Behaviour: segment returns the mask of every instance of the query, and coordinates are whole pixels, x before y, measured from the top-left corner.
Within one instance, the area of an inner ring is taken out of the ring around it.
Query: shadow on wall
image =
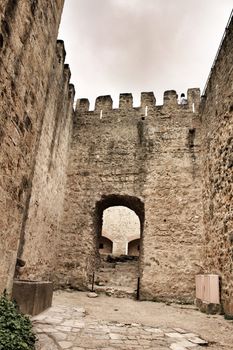
[[[140,239],[135,239],[131,241],[128,244],[128,255],[131,256],[139,256],[140,252]]]

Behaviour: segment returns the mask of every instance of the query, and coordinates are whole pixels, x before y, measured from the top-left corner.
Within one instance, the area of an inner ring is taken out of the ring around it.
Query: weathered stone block
[[[15,280],[13,283],[12,297],[17,303],[21,312],[25,314],[36,315],[48,308],[52,305],[53,287],[52,282],[42,281],[43,282],[37,281],[25,281]]]

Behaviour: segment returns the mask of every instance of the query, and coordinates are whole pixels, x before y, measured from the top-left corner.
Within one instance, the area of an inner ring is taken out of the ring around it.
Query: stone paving
[[[166,350],[186,350],[190,349],[197,350],[209,344],[195,334],[191,333],[179,328],[171,328],[167,329],[156,327],[147,326],[137,323],[122,323],[114,321],[107,321],[89,320],[85,319],[86,314],[85,309],[81,307],[65,306],[60,305],[53,307],[41,314],[32,318],[35,330],[39,340],[37,346],[38,350],[59,350],[63,349],[82,350],[100,349],[105,350],[111,350],[120,349],[124,350],[143,349]]]

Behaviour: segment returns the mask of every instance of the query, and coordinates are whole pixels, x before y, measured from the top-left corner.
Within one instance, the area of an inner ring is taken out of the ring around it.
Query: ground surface
[[[209,316],[201,313],[193,307],[176,305],[166,305],[161,303],[147,302],[139,302],[129,299],[120,299],[104,296],[93,299],[87,297],[87,293],[79,292],[56,292],[54,298],[53,307],[34,318],[34,325],[39,337],[37,348],[41,350],[74,349],[72,350],[95,349],[111,350],[118,349],[131,350],[135,349],[176,350],[192,349],[197,350],[205,348],[213,350],[228,350],[233,349],[233,322],[224,320],[223,316]]]

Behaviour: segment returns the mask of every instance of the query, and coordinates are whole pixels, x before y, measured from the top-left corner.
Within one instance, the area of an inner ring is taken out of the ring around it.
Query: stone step
[[[95,275],[95,279],[102,280],[109,280],[113,279],[117,281],[118,280],[137,280],[137,278],[139,274],[135,272],[136,273],[130,274],[118,274],[100,273],[96,273]]]
[[[114,273],[114,271],[115,269],[107,267],[102,268],[104,267],[100,267],[99,270],[96,271],[103,272],[109,272]]]
[[[124,268],[131,267],[133,268],[139,266],[138,262],[134,263],[136,262],[131,263],[127,262],[128,263],[118,263],[114,264],[108,263],[103,263],[105,264],[101,263],[100,266],[99,264],[100,268],[113,268],[111,269],[118,268]]]
[[[137,283],[137,278],[127,278],[117,279],[117,280],[113,278],[105,278],[102,276],[98,276],[95,278],[95,282],[99,284],[99,283],[110,284],[110,283],[114,285],[124,285],[129,286],[138,284]]]
[[[105,295],[114,297],[119,298],[126,298],[135,299],[136,297],[136,289],[130,287],[118,286],[109,286],[111,285],[105,286],[100,286],[96,285],[95,284],[94,289],[98,294],[105,294]]]
[[[137,266],[140,264],[137,262],[126,262],[120,263],[122,262],[117,263],[119,262],[115,263],[101,262],[100,265],[102,267],[113,267],[120,266],[118,267],[122,266],[120,267],[131,266]]]
[[[132,269],[104,269],[102,268],[96,271],[97,274],[108,274],[106,273],[114,275],[115,274],[136,274],[138,272],[138,268]]]
[[[124,256],[116,257],[112,256],[110,257],[104,257],[104,260],[102,259],[100,266],[95,276],[95,289],[99,292],[110,296],[122,298],[135,298],[137,285],[137,281],[139,273],[139,263],[138,259],[132,259]]]

